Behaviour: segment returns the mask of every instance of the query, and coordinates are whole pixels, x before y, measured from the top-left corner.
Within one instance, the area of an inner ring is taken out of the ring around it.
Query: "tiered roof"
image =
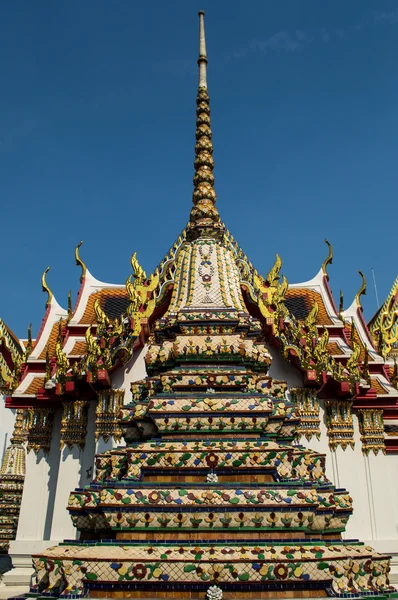
[[[44,277],[43,286],[48,295],[46,312],[38,335],[30,351],[3,326],[3,342],[25,356],[19,384],[6,401],[9,407],[49,406],[65,395],[65,388],[57,387],[58,363],[65,356],[69,364],[64,376],[71,380],[86,367],[91,340],[99,343],[98,328],[103,331],[105,318],[109,341],[112,337],[110,328],[115,327],[117,335],[112,344],[123,342],[126,352],[123,359],[114,357],[106,366],[108,386],[113,371],[131,357],[132,352],[143,344],[150,333],[144,331],[148,319],[165,312],[169,319],[176,309],[176,302],[185,302],[187,311],[193,303],[200,302],[204,311],[215,307],[224,308],[228,305],[233,310],[248,310],[253,318],[261,318],[268,341],[280,348],[285,358],[302,371],[306,383],[320,386],[325,397],[338,394],[354,394],[354,407],[378,407],[384,410],[385,418],[393,419],[398,417],[398,393],[393,384],[394,368],[391,354],[385,358],[378,352],[374,333],[381,319],[382,308],[371,324],[372,335],[364,320],[360,298],[363,287],[348,309],[338,308],[331,292],[325,265],[311,281],[295,284],[279,283],[281,264],[279,257],[267,278],[261,278],[230,233],[224,229],[222,245],[216,245],[218,282],[229,288],[216,298],[206,297],[205,288],[195,288],[190,279],[202,260],[197,247],[194,255],[186,243],[186,236],[196,235],[192,220],[149,279],[141,274],[142,270],[135,257],[133,261],[134,283],[112,284],[101,282],[92,275],[81,260],[77,249],[78,262],[82,267],[81,283],[75,308],[63,309],[51,293]],[[302,340],[310,334],[326,360],[323,379],[315,372],[317,359],[309,355]],[[142,293],[152,297],[151,302],[140,303],[135,319],[131,319],[136,291],[140,302]],[[386,301],[386,307],[395,306],[390,297]],[[102,370],[104,366],[103,356],[98,356]],[[241,285],[230,289],[239,280]],[[332,386],[333,370],[336,381]],[[8,366],[8,378],[11,372]]]
[[[317,275],[308,282],[289,284],[281,275],[281,261],[279,256],[266,277],[261,277],[222,222],[216,206],[212,136],[206,74],[207,63],[205,41],[201,38],[199,60],[193,205],[187,226],[154,272],[148,278],[134,254],[132,260],[133,272],[124,284],[109,284],[98,280],[90,273],[79,254],[80,242],[75,251],[76,262],[81,268],[81,283],[75,307],[61,308],[45,281],[48,268],[43,276],[43,288],[48,294],[44,318],[35,343],[29,339],[26,347],[3,328],[3,338],[25,356],[22,365],[17,365],[16,375],[10,376],[14,364],[8,359],[5,340],[0,359],[11,392],[7,400],[8,407],[53,407],[63,398],[73,399],[83,385],[86,395],[95,394],[95,387],[112,387],[112,374],[131,358],[132,354],[149,339],[152,324],[162,315],[167,320],[173,319],[178,305],[184,304],[187,314],[197,303],[206,311],[229,307],[232,312],[247,312],[250,319],[258,319],[262,326],[266,341],[279,349],[285,359],[302,372],[304,384],[318,389],[321,398],[349,397],[354,399],[354,407],[377,407],[384,410],[385,418],[398,420],[398,400],[397,383],[392,358],[398,334],[396,323],[398,279],[383,306],[371,322],[369,331],[364,319],[360,299],[365,290],[364,283],[349,308],[337,307],[329,285],[328,267],[334,254],[328,242],[329,253]],[[206,271],[208,264],[199,244],[189,244],[205,233],[216,241],[210,251],[216,261],[214,274]],[[217,280],[217,292],[209,290],[193,276],[200,269],[204,276]]]

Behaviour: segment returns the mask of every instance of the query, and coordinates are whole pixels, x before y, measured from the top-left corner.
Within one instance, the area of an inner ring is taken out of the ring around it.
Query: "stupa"
[[[298,444],[297,433],[310,437],[319,430],[318,396],[325,398],[330,444],[352,446],[352,399],[371,388],[369,362],[351,313],[352,344],[346,361],[338,361],[331,353],[328,327],[320,322],[320,307],[315,300],[303,319],[294,315],[295,292],[280,275],[280,258],[265,278],[260,276],[224,225],[216,208],[204,24],[204,14],[201,10],[193,205],[188,225],[154,273],[147,277],[134,254],[132,261],[134,280],[127,280],[124,312],[116,319],[109,318],[98,298],[93,300],[97,327],[86,331],[84,357],[73,362],[67,357],[64,328],[73,326],[74,315],[63,313],[49,295],[49,314],[57,315],[47,327],[53,332],[54,360],[48,352],[38,394],[52,393],[65,398],[60,444],[81,444],[87,421],[88,390],[98,390],[97,418],[99,434],[123,438],[126,444],[97,453],[92,482],[70,493],[68,510],[79,536],[34,554],[35,580],[28,597],[64,598],[95,597],[231,599],[305,597],[385,597],[395,591],[389,584],[389,557],[356,540],[341,539],[352,510],[352,498],[345,489],[337,489],[325,475],[325,455]],[[146,378],[131,382],[131,396],[125,404],[111,377],[116,367],[126,364],[139,347],[145,347]],[[302,371],[304,386],[296,390],[269,374],[273,346]],[[371,411],[363,393],[362,433],[369,450],[385,450],[380,413]],[[29,430],[27,443],[39,450],[47,443],[52,407],[44,408]],[[332,323],[339,331],[345,327],[343,314]],[[326,267],[332,255],[323,264],[322,285],[327,286]],[[359,292],[353,312],[359,307]],[[360,367],[362,346],[365,356]]]

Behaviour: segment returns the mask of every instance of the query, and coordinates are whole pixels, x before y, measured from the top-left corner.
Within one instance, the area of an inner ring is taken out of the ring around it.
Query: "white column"
[[[14,410],[5,408],[5,402],[4,395],[0,393],[0,465],[1,463],[6,449],[9,444],[10,438],[12,434],[15,421],[16,411]]]
[[[71,491],[78,486],[79,480],[82,450],[75,446],[71,449],[64,447],[61,453],[61,459],[59,469],[51,526],[51,539],[60,542],[66,539],[76,539],[76,531],[73,525],[66,507],[68,502],[68,498]]]
[[[88,413],[88,421],[85,448],[82,450],[76,446],[70,448],[64,447],[61,453],[61,459],[59,467],[51,526],[51,539],[60,542],[66,539],[78,539],[79,533],[73,525],[67,507],[69,495],[76,487],[82,487],[90,482],[91,478],[89,469],[94,466],[94,455],[95,441],[94,437],[95,421],[95,401],[89,402]]]
[[[26,471],[16,539],[10,543],[9,552],[14,569],[5,574],[1,583],[1,587],[12,588],[16,586],[23,586],[18,590],[21,594],[29,585],[33,572],[31,555],[42,551],[53,544],[49,537],[45,534],[49,505],[51,505],[51,490],[57,477],[59,460],[60,410],[54,414],[53,430],[50,451],[46,456],[41,449],[37,455],[31,450],[27,455]]]
[[[398,456],[394,454],[384,455],[380,452],[377,456],[371,452],[367,458],[368,470],[368,477],[371,488],[371,495],[370,499],[373,509],[375,524],[375,537],[369,542],[378,552],[392,556],[391,565],[390,582],[396,585],[398,584],[398,505],[397,501],[398,495]]]
[[[372,517],[370,507],[370,491],[368,483],[365,458],[362,453],[362,445],[360,440],[359,425],[357,416],[353,413],[353,422],[355,446],[354,450],[348,447],[344,451],[340,446],[336,450],[336,457],[339,480],[339,485],[347,489],[353,499],[353,513],[349,519],[346,532],[343,536],[346,539],[373,539],[374,535],[372,524]]]

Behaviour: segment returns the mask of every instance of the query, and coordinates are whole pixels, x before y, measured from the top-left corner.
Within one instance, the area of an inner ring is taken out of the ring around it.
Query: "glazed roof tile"
[[[72,349],[68,354],[71,356],[80,356],[86,354],[87,350],[87,345],[85,341],[76,341]]]
[[[319,325],[334,325],[328,314],[321,294],[312,290],[301,288],[289,288],[286,294],[285,304],[289,311],[299,320],[305,320],[312,308],[315,301],[318,303],[319,311],[317,320]]]
[[[347,336],[349,340],[351,340],[353,335],[353,337],[354,341],[359,344],[359,345],[361,349],[359,360],[363,361],[365,357],[365,347],[362,341],[354,324],[346,322],[345,327],[347,331]],[[352,332],[353,327],[354,331]]]
[[[59,328],[59,322],[53,323],[53,325],[49,336],[43,349],[38,358],[40,360],[46,359],[46,353],[48,348],[50,358],[55,354],[55,348],[58,336]]]
[[[28,387],[24,392],[24,394],[36,394],[40,388],[44,387],[44,377],[34,377]]]
[[[78,324],[86,324],[88,325],[96,323],[96,319],[95,315],[94,306],[95,301],[99,299],[101,308],[110,319],[115,319],[125,312],[129,303],[128,293],[125,288],[104,288],[90,295],[87,302],[83,315]]]
[[[388,390],[385,389],[377,378],[372,378],[371,381],[371,385],[376,391],[378,396],[379,395],[384,395],[388,394]]]
[[[333,342],[329,342],[327,348],[329,354],[334,355],[344,355],[344,353],[340,346],[335,342],[331,341]]]

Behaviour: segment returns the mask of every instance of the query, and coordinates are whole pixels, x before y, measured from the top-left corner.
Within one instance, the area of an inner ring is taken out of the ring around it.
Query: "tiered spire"
[[[212,137],[210,114],[209,97],[207,89],[207,61],[204,21],[204,11],[199,11],[199,56],[198,60],[199,72],[198,92],[197,99],[196,140],[195,152],[196,156],[194,166],[195,167],[193,201],[194,206],[191,211],[190,218],[190,224],[192,228],[214,227],[221,220],[215,206],[216,198],[216,193],[214,189],[214,178],[213,171],[214,167]]]

